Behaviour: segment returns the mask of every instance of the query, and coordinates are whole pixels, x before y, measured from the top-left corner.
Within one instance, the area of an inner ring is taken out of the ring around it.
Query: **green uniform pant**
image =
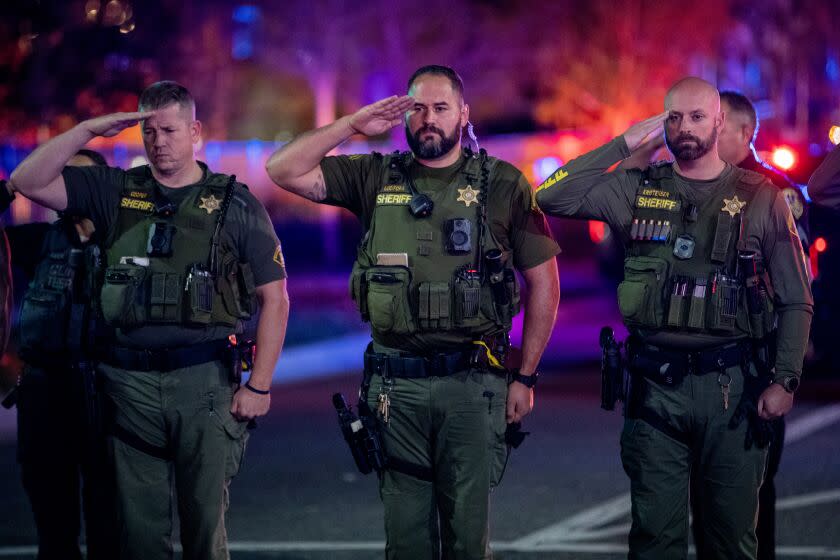
[[[116,476],[118,516],[122,559],[152,560],[172,558],[173,506],[173,489],[176,495],[184,560],[229,559],[224,519],[228,503],[228,484],[239,468],[247,437],[246,424],[237,421],[230,412],[234,387],[230,382],[228,368],[219,361],[165,372],[126,371],[103,365],[104,391],[113,405],[113,421],[117,426],[150,445],[168,451],[167,459],[154,456],[124,436],[111,437]]]
[[[724,400],[717,373],[687,376],[673,388],[636,376],[633,381],[644,384],[643,405],[681,435],[685,442],[677,441],[644,420],[632,418],[626,419],[621,438],[621,456],[624,469],[631,481],[632,523],[629,539],[629,558],[662,560],[687,558],[688,552],[688,504],[690,469],[695,465],[698,495],[694,497],[702,513],[701,527],[706,549],[701,558],[723,560],[754,559],[756,555],[755,529],[759,491],[765,466],[766,450],[754,447],[745,450],[746,420],[733,430],[728,425],[742,395],[744,377],[739,366],[726,371],[731,378],[728,410],[724,410]]]
[[[489,492],[500,480],[508,455],[504,439],[507,386],[506,377],[480,370],[472,369],[449,376],[418,379],[396,378],[390,393],[390,418],[387,424],[382,423],[383,445],[388,456],[432,470],[433,481],[425,481],[404,473],[388,470],[381,476],[380,493],[385,511],[386,558],[399,560],[466,559],[489,559]],[[377,398],[382,390],[382,377],[374,375],[372,379],[367,401],[372,410],[376,411]]]

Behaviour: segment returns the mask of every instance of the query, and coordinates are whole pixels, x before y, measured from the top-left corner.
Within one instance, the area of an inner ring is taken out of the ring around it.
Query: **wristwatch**
[[[515,369],[510,371],[510,376],[511,382],[518,382],[524,385],[530,389],[532,389],[536,386],[539,375],[539,373],[535,372],[529,375],[525,375],[520,373],[519,369]]]
[[[773,382],[778,384],[782,386],[787,392],[792,394],[796,392],[799,387],[800,381],[798,376],[794,375],[787,375],[787,376],[776,378]]]

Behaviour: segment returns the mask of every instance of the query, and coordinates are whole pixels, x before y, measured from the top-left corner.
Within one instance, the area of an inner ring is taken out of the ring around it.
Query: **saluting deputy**
[[[176,491],[184,559],[228,558],[224,520],[230,479],[237,473],[247,439],[246,422],[267,412],[270,403],[269,386],[284,336],[288,310],[285,273],[280,246],[264,208],[243,185],[227,175],[215,173],[195,159],[194,147],[201,137],[201,123],[195,117],[195,102],[184,86],[168,81],[152,84],[140,96],[138,113],[118,113],[85,121],[38,148],[13,173],[12,180],[19,193],[53,209],[89,217],[104,241],[106,265],[98,301],[104,321],[114,329],[113,340],[100,357],[105,393],[113,408],[112,431],[122,558],[141,559],[170,558],[172,553],[172,483]],[[149,164],[125,171],[107,167],[63,167],[63,163],[95,136],[111,136],[139,123]],[[254,310],[255,297],[262,306],[255,340],[259,348],[249,381],[240,389],[235,370],[241,360],[229,347],[229,336],[238,332]]]
[[[716,141],[725,119],[716,87],[698,78],[687,78],[674,85],[665,98],[665,112],[631,127],[625,134],[559,168],[537,191],[537,202],[550,215],[607,221],[625,244],[624,280],[618,287],[618,305],[629,332],[628,359],[633,388],[625,403],[626,420],[621,437],[622,463],[631,481],[632,525],[629,538],[630,558],[670,559],[687,557],[689,471],[694,465],[699,486],[698,504],[702,515],[703,550],[697,551],[700,558],[734,559],[756,557],[755,519],[766,457],[767,421],[789,412],[801,372],[812,312],[812,301],[802,247],[784,194],[759,174],[734,167],[719,158]],[[667,144],[676,162],[656,165],[643,171],[632,169],[605,173],[611,165],[626,158],[648,138],[661,133],[663,123]],[[766,342],[772,338],[777,342],[775,354]]]
[[[488,493],[500,480],[508,451],[505,442],[506,422],[517,422],[531,411],[538,363],[554,322],[559,295],[555,256],[559,250],[533,200],[532,190],[522,174],[506,162],[461,148],[461,136],[470,116],[461,79],[449,66],[427,66],[415,71],[408,83],[408,96],[386,98],[324,127],[302,135],[275,153],[266,166],[271,177],[279,186],[316,202],[347,208],[361,220],[366,230],[351,277],[352,296],[364,320],[370,321],[373,340],[366,351],[362,395],[381,429],[389,466],[381,476],[380,494],[385,507],[386,557],[399,559],[488,558]],[[356,133],[373,137],[403,124],[411,152],[330,157],[325,154]],[[510,372],[503,366],[509,351],[508,332],[521,300],[514,269],[521,270],[529,289],[526,297],[521,366]]]

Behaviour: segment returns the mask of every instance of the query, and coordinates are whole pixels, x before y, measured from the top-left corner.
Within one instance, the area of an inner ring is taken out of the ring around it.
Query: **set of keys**
[[[377,399],[377,413],[384,424],[389,423],[390,413],[390,407],[391,403],[390,398],[390,394],[393,389],[393,380],[387,377],[382,379],[382,384]]]
[[[729,406],[729,397],[731,380],[731,376],[725,372],[721,372],[718,376],[717,380],[721,388],[722,395],[723,399],[723,403],[724,411],[727,411]]]

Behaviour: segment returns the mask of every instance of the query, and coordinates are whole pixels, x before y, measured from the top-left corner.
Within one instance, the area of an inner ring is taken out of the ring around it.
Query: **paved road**
[[[233,483],[229,527],[234,559],[261,559],[266,558],[334,560],[381,558],[383,531],[375,478],[358,476],[339,433],[328,398],[334,389],[353,394],[355,374],[274,387],[272,412],[253,434],[242,471]],[[616,559],[624,557],[629,508],[628,484],[620,466],[617,447],[621,416],[598,409],[595,365],[572,371],[547,371],[539,389],[537,407],[525,426],[533,432],[522,447],[512,455],[504,481],[493,496],[493,538],[497,559]],[[840,558],[840,438],[836,435],[840,422],[840,405],[823,391],[802,397],[789,421],[789,439],[778,481],[780,558]],[[7,474],[0,483],[4,506],[0,519],[0,557],[33,558],[35,536],[14,457],[14,442],[7,438],[0,446],[0,468]]]

